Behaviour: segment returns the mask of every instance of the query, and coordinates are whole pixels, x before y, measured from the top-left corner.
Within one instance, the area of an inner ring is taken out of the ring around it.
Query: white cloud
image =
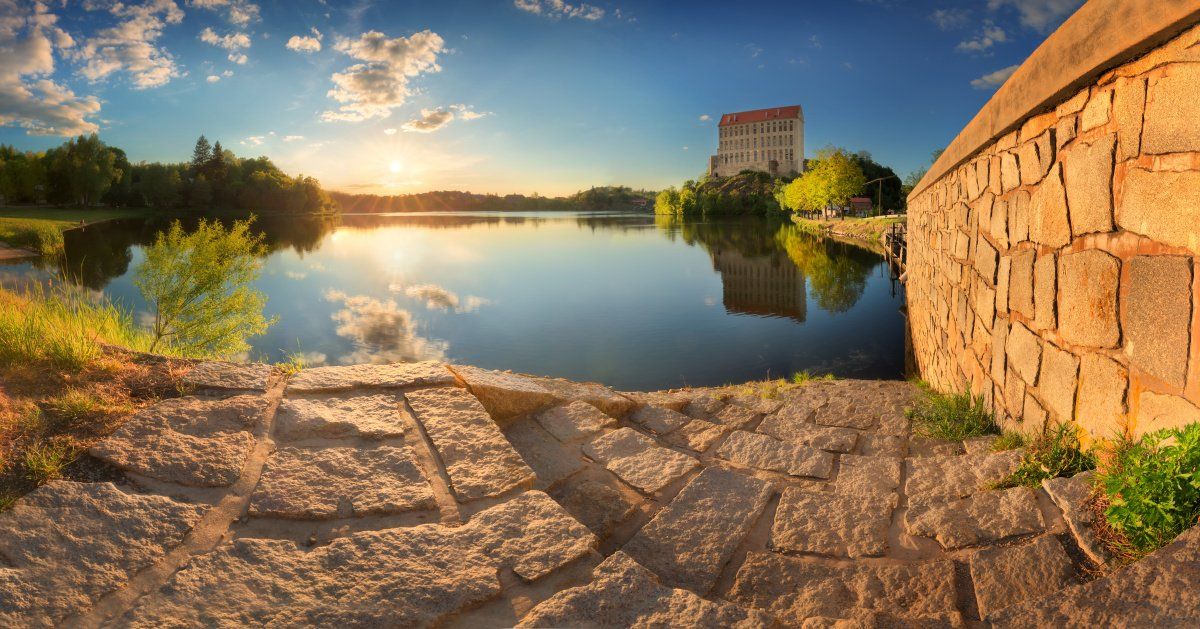
[[[1016,9],[1023,25],[1042,31],[1058,24],[1083,4],[1085,0],[988,0],[988,8],[994,10],[1007,5]]]
[[[754,44],[746,44],[745,47],[751,58],[757,58],[764,52],[763,48]]]
[[[983,90],[994,90],[1001,86],[1019,67],[1019,65],[1013,65],[993,72],[971,81],[971,86],[976,89]]]
[[[252,146],[257,146],[262,145],[265,139],[265,136],[260,135],[256,136],[250,136],[239,142],[243,145]]]
[[[236,32],[225,35],[218,35],[211,27],[206,27],[200,34],[199,39],[204,42],[231,51],[247,48],[251,46],[251,41],[249,37],[246,33]]]
[[[185,16],[173,0],[152,0],[140,5],[128,5],[118,2],[91,2],[84,5],[87,10],[107,9],[109,13],[123,19],[113,27],[102,29],[87,41],[72,57],[85,62],[81,74],[92,82],[99,81],[116,72],[123,71],[129,74],[136,90],[162,86],[180,74],[170,53],[155,45],[167,24],[179,24]]]
[[[441,68],[437,62],[438,55],[446,50],[443,38],[432,31],[424,30],[407,37],[388,38],[385,34],[375,31],[366,32],[354,39],[343,39],[337,42],[335,49],[361,62],[331,76],[334,86],[326,95],[340,103],[338,110],[326,110],[321,117],[327,121],[360,121],[376,117],[387,118],[393,109],[405,103],[411,92],[409,80],[422,74],[440,72]]]
[[[260,19],[260,9],[258,5],[246,0],[188,0],[188,5],[192,7],[210,10],[224,13],[228,22],[238,26],[245,26]]]
[[[207,82],[211,83],[215,83],[220,81],[221,80],[221,76],[215,75],[208,75],[206,78]]]
[[[247,55],[239,53],[231,53],[226,57],[229,61],[239,65],[245,65],[248,61]]]
[[[385,135],[394,135],[399,131],[395,128],[388,128],[383,131]]]
[[[403,287],[393,284],[388,288],[394,292],[403,292],[407,297],[424,302],[427,309],[445,311],[453,311],[457,313],[468,313],[476,311],[481,307],[490,303],[487,299],[469,295],[461,299],[458,295],[436,284],[422,284]]]
[[[283,137],[283,142],[291,142],[305,139],[303,135],[287,135]]]
[[[815,34],[810,36],[809,41],[810,45],[815,48],[819,49],[823,47],[823,45],[820,39],[819,35]]]
[[[997,44],[1007,41],[1007,33],[1001,28],[989,21],[985,21],[980,33],[971,39],[960,42],[956,48],[961,52],[983,53],[987,51]]]
[[[234,74],[232,70],[224,70],[221,74],[221,76],[226,78],[230,77]]]
[[[710,121],[712,117],[708,114],[703,114],[699,116],[699,120],[702,121]]]
[[[56,25],[57,17],[40,3],[29,4],[18,0],[0,0],[0,126],[22,127],[30,135],[74,135],[99,131],[98,125],[89,119],[99,114],[101,103],[93,96],[77,97],[72,91],[49,78],[54,70],[54,52],[72,48],[76,42]]]
[[[940,30],[947,31],[957,29],[965,26],[968,22],[970,13],[967,9],[957,8],[937,9],[928,17]]]
[[[446,126],[456,118],[463,120],[473,120],[489,115],[489,112],[477,112],[462,104],[457,104],[446,107],[441,107],[433,109],[422,109],[419,117],[404,123],[401,127],[404,131],[424,133],[434,132]]]
[[[518,9],[532,14],[541,15],[554,19],[563,18],[573,19],[577,18],[592,21],[601,20],[605,15],[605,10],[601,8],[585,3],[581,3],[577,5],[568,4],[563,0],[514,0],[513,4]]]
[[[286,48],[297,52],[317,52],[321,50],[321,44],[323,37],[319,30],[315,28],[311,28],[312,36],[306,36],[294,35],[286,43]]]

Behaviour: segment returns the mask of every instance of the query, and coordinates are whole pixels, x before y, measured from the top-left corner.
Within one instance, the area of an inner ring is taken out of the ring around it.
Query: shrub
[[[1111,460],[1099,474],[1098,479],[1107,501],[1105,516],[1110,526],[1125,537],[1137,554],[1145,554],[1168,543],[1186,529],[1196,524],[1200,513],[1200,424],[1191,424],[1185,428],[1164,430],[1149,434],[1136,441],[1126,440],[1118,443],[1113,449]]]
[[[1021,486],[1038,487],[1043,480],[1063,476],[1070,476],[1096,468],[1096,458],[1094,454],[1080,450],[1077,428],[1072,424],[1062,423],[1049,428],[1046,432],[1031,440],[1027,441],[1022,462],[1016,471],[1006,479],[996,484],[997,489]]]
[[[266,319],[263,314],[267,296],[249,286],[260,276],[262,265],[260,258],[266,253],[262,234],[250,234],[251,219],[237,221],[227,230],[217,221],[202,220],[194,231],[186,234],[179,221],[173,222],[169,230],[158,234],[155,243],[146,249],[146,260],[136,271],[134,281],[151,307],[153,317],[152,340],[148,351],[154,352],[165,343],[186,356],[228,356],[248,349],[247,338],[264,332],[275,321]]]
[[[991,410],[981,396],[973,396],[968,392],[953,394],[940,394],[925,387],[925,392],[908,413],[914,424],[913,429],[916,434],[923,437],[954,441],[958,441],[968,438],[1000,433]]]
[[[64,369],[79,370],[102,356],[102,343],[109,343],[141,350],[149,345],[146,333],[137,329],[129,312],[103,299],[98,299],[81,291],[60,286],[50,288],[34,287],[20,293],[0,290],[0,364],[28,363],[44,360]]]

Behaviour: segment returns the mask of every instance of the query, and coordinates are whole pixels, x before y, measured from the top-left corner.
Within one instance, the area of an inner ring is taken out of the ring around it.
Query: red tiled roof
[[[797,105],[723,114],[719,126],[757,122],[780,119],[794,119],[802,117],[801,107]]]

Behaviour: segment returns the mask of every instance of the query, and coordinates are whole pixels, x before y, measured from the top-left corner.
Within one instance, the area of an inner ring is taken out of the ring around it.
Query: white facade
[[[802,172],[804,167],[804,121],[801,106],[789,106],[726,114],[722,115],[718,127],[718,153],[710,158],[709,174],[713,176],[732,176],[744,170],[755,170],[777,175],[783,175]]]

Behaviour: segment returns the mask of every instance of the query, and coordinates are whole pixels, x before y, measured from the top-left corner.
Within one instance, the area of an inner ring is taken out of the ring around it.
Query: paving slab
[[[793,486],[784,490],[775,518],[771,534],[771,547],[785,552],[808,553],[849,558],[883,556],[888,547],[888,533],[898,498],[894,495],[836,495],[805,491]]]
[[[130,494],[109,483],[79,483],[57,479],[24,496],[0,516],[0,625],[9,627],[56,626],[67,616],[88,611],[100,597],[124,587],[136,573],[156,562],[178,545],[201,517],[204,509],[159,496]]]
[[[728,403],[741,406],[759,414],[765,415],[774,413],[780,410],[784,404],[783,399],[762,397],[758,395],[736,395],[729,399]]]
[[[803,558],[786,557],[773,552],[750,552],[737,575],[729,596],[732,602],[764,610],[786,626],[802,626],[806,619],[816,617],[839,619],[853,618],[865,611],[877,615],[881,626],[927,626],[933,624],[963,624],[957,606],[954,563],[946,560],[900,564],[831,564]]]
[[[905,516],[905,529],[909,535],[935,538],[946,550],[997,542],[1010,537],[1043,532],[1044,522],[1033,490],[1026,487],[1016,487],[1011,489],[979,492],[967,498],[945,502],[911,506]]]
[[[980,550],[970,557],[969,567],[980,615],[984,619],[1005,608],[1025,600],[1051,596],[1056,592],[1077,582],[1076,570],[1061,543],[1055,536],[1042,536],[1028,544]]]
[[[267,460],[258,486],[251,497],[249,512],[252,516],[297,519],[321,519],[338,517],[389,514],[436,509],[436,503],[428,479],[416,464],[408,447],[379,446],[372,448],[282,448]]]
[[[487,557],[512,570],[525,580],[533,581],[591,552],[597,546],[597,539],[592,533],[545,493],[538,491],[528,491],[506,502],[476,514],[467,524],[455,531],[462,543],[481,549]]]
[[[717,414],[726,406],[726,402],[711,393],[705,393],[703,394],[695,395],[684,408],[683,412],[691,417],[710,421],[714,421]]]
[[[281,402],[275,418],[275,436],[281,440],[286,441],[320,438],[332,439],[354,437],[369,439],[401,438],[405,433],[405,425],[401,414],[404,402],[400,393],[379,392],[375,393],[359,393],[325,394],[309,397],[286,398]]]
[[[193,487],[216,487],[232,485],[237,479],[256,441],[252,433],[260,427],[267,405],[266,399],[258,395],[242,395],[218,400],[193,397],[186,397],[166,400],[138,412],[106,439],[88,449],[90,454],[119,468],[159,480]]]
[[[869,433],[860,433],[857,442],[858,454],[867,456],[890,457],[905,457],[908,439],[904,437]]]
[[[589,479],[582,479],[578,482],[565,483],[551,490],[550,494],[564,509],[598,536],[607,537],[613,530],[616,525],[624,521],[633,514],[637,504],[618,488],[611,484]]]
[[[705,452],[728,431],[727,427],[699,419],[690,419],[688,423],[665,437],[662,441],[696,452]]]
[[[523,419],[504,428],[504,435],[522,458],[533,470],[537,476],[539,488],[551,487],[578,472],[586,466],[578,446],[564,444],[554,438],[533,419]]]
[[[304,369],[288,381],[287,392],[326,392],[347,391],[359,388],[401,388],[417,386],[447,386],[455,384],[455,378],[444,364],[432,361],[410,363],[368,364],[317,367]]]
[[[853,450],[859,438],[860,432],[847,428],[820,426],[805,420],[795,413],[782,412],[767,416],[755,430],[786,442],[802,445],[833,452],[849,452]]]
[[[504,423],[512,419],[539,410],[554,403],[559,400],[553,393],[534,378],[512,373],[482,369],[475,367],[454,365],[453,370],[479,400],[490,415],[498,422]]]
[[[537,477],[507,440],[477,399],[462,389],[454,388],[435,388],[408,392],[406,397],[417,419],[423,426],[439,455],[451,483],[451,489],[461,503],[502,494],[515,488],[531,485]]]
[[[665,627],[676,626],[699,627],[735,627],[740,628],[767,627],[773,624],[768,616],[761,611],[745,609],[731,603],[704,599],[689,591],[663,585],[655,575],[625,553],[617,551],[593,570],[593,581],[589,584],[564,590],[533,608],[519,623],[518,627]]]
[[[1088,471],[1069,478],[1056,478],[1044,480],[1041,485],[1061,511],[1071,533],[1080,549],[1097,565],[1105,565],[1112,559],[1111,554],[1096,536],[1093,526],[1095,514],[1090,504],[1094,489],[1094,472]]]
[[[743,406],[735,404],[728,404],[708,420],[724,426],[730,429],[734,429],[738,430],[745,429],[761,419],[762,414]]]
[[[609,388],[597,383],[580,383],[561,379],[545,378],[534,378],[535,382],[551,392],[557,398],[564,401],[580,401],[591,405],[611,417],[619,419],[625,416],[637,405],[635,401]]]
[[[919,503],[943,501],[969,496],[1009,477],[1020,465],[1024,450],[1017,449],[1000,452],[985,452],[954,456],[933,456],[906,460],[907,472],[905,491],[910,503]]]
[[[667,586],[683,588],[704,596],[711,590],[725,565],[766,506],[772,492],[770,483],[729,470],[709,466],[689,482],[668,506],[663,509],[621,549],[656,574]]]
[[[584,446],[583,451],[587,456],[600,463],[630,485],[647,494],[654,494],[680,478],[699,465],[694,458],[658,445],[654,441],[630,428],[626,427],[601,436]]]
[[[621,394],[641,405],[661,406],[682,413],[695,395],[687,392],[655,391],[657,392],[621,392]]]
[[[851,428],[862,430],[878,427],[880,420],[880,412],[864,404],[843,398],[834,398],[824,405],[818,408],[813,417],[814,422],[821,425]]]
[[[635,410],[629,417],[630,421],[655,433],[661,435],[669,434],[689,423],[693,419],[687,415],[663,407],[649,406],[643,406]]]
[[[616,425],[616,421],[589,403],[580,401],[573,401],[568,403],[556,405],[537,414],[537,420],[545,430],[564,443],[579,443],[589,438],[602,430]]]
[[[181,378],[184,384],[203,389],[254,391],[264,392],[270,385],[271,379],[279,373],[272,366],[261,363],[236,363],[217,361],[206,361],[192,366]]]
[[[843,495],[876,496],[894,496],[901,483],[902,459],[891,457],[864,456],[844,454],[840,456],[837,474],[831,486],[834,492]]]
[[[732,433],[717,450],[717,455],[726,460],[738,465],[779,472],[791,475],[819,478],[829,478],[832,473],[834,458],[832,454],[816,449],[784,442],[767,435],[738,430]]]

